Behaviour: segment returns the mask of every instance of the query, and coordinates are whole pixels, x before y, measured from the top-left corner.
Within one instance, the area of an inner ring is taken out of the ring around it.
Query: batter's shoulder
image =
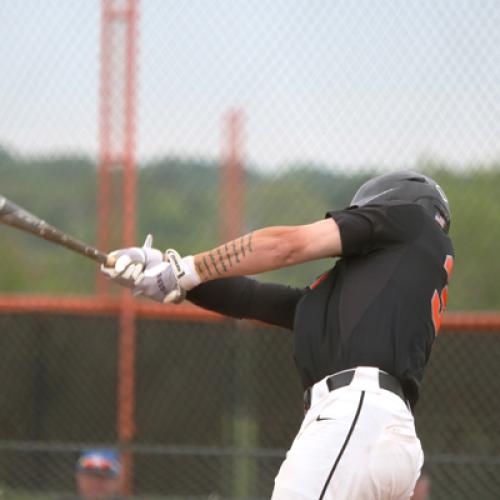
[[[328,212],[326,216],[334,218],[338,225],[342,241],[343,255],[355,255],[364,254],[379,248],[402,243],[409,243],[417,238],[421,233],[426,217],[425,211],[418,205],[402,202],[390,202],[381,204],[366,205],[362,207]]]

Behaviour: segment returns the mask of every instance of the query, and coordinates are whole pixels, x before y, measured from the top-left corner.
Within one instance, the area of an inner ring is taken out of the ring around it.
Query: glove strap
[[[187,256],[182,259],[176,250],[172,249],[167,249],[165,253],[167,255],[170,262],[176,279],[180,287],[185,290],[188,291],[196,287],[201,283],[201,279],[195,268],[193,256]]]

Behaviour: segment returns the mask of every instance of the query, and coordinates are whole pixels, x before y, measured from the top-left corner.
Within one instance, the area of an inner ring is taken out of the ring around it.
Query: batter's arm
[[[262,273],[322,258],[340,255],[342,247],[338,225],[332,217],[309,224],[298,226],[280,226],[264,228],[237,238],[211,250],[182,258],[174,249],[166,249],[164,262],[148,264],[140,251],[138,256],[135,248],[116,251],[121,254],[112,267],[111,272],[106,269],[106,274],[116,281],[124,276],[129,280],[135,294],[141,294],[156,301],[179,303],[185,298],[186,293],[204,283],[223,278],[233,278]]]
[[[191,302],[206,309],[220,313],[224,315],[239,319],[249,319],[258,320],[269,324],[286,328],[292,330],[296,305],[306,292],[307,288],[297,288],[279,284],[263,283],[249,277],[231,277],[223,279],[214,280],[201,284],[188,292],[186,298]]]
[[[337,224],[333,218],[328,218],[310,224],[297,226],[277,226],[260,229],[237,238],[211,250],[194,255],[194,265],[202,283],[216,279],[257,274],[327,257],[340,256],[342,249],[340,234]]]

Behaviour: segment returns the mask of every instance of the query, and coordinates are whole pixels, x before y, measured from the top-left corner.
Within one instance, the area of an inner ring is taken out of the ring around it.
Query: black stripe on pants
[[[364,401],[365,391],[362,391],[361,394],[360,399],[357,410],[350,428],[342,447],[334,463],[327,479],[322,490],[319,500],[323,500],[325,493],[337,466],[345,450],[353,432],[356,424],[358,420],[363,402]]]

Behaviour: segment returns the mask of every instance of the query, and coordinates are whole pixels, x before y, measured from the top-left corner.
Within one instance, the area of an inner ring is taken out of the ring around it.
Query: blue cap
[[[121,469],[119,459],[118,453],[112,450],[95,449],[93,450],[87,450],[82,453],[77,463],[77,471],[108,477],[115,477],[119,475]]]

